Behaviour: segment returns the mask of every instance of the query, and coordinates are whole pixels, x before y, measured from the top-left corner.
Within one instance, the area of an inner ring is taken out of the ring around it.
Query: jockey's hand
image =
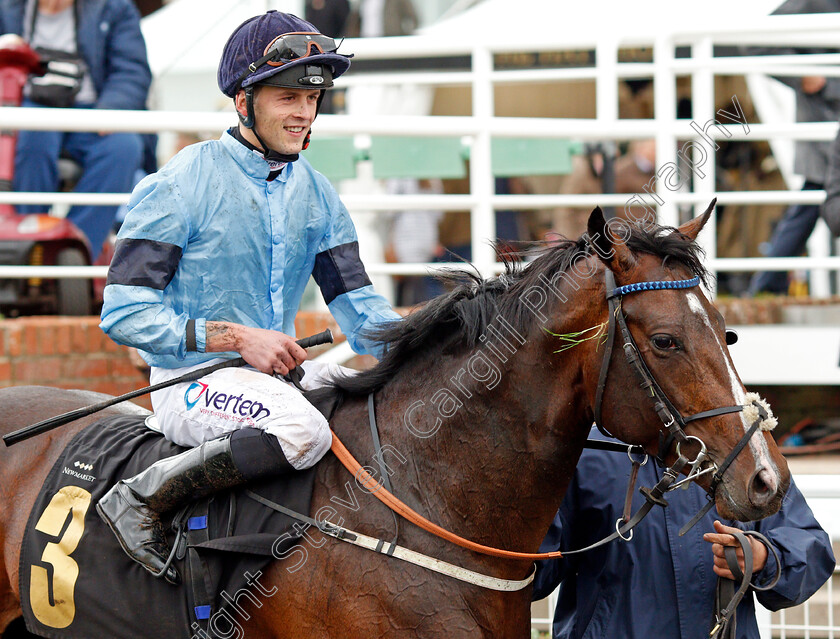
[[[740,545],[731,532],[743,532],[739,529],[727,526],[716,520],[714,524],[716,533],[704,533],[704,540],[711,543],[714,560],[713,570],[718,576],[734,580],[735,578],[728,566],[724,552],[724,546],[730,546],[735,547],[739,565],[743,572],[745,568],[744,555]],[[753,575],[765,567],[768,551],[764,544],[753,536],[747,536],[753,551]]]
[[[307,352],[296,343],[294,338],[281,332],[225,322],[207,321],[206,326],[206,352],[237,351],[248,364],[264,373],[284,375],[307,359]]]
[[[281,332],[249,327],[243,327],[244,329],[238,350],[240,354],[250,365],[267,374],[287,375],[289,371],[307,359],[307,352],[296,343],[294,338]]]

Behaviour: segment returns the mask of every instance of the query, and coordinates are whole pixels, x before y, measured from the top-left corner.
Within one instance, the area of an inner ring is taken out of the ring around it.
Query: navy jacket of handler
[[[532,599],[541,600],[561,585],[553,625],[553,638],[622,639],[707,639],[711,627],[716,582],[711,544],[703,540],[703,533],[714,532],[713,520],[759,531],[771,541],[781,561],[781,578],[773,589],[765,592],[751,591],[767,609],[775,610],[803,603],[831,576],[835,563],[829,538],[818,522],[793,481],[778,514],[744,525],[723,520],[714,508],[682,538],[677,532],[707,502],[705,492],[695,484],[667,493],[668,508],[655,507],[636,528],[632,542],[615,541],[584,554],[539,562]],[[622,511],[631,465],[626,454],[586,449],[560,508],[539,552],[580,549],[612,533]],[[746,595],[737,609],[737,638],[758,639],[753,596]],[[637,486],[653,486],[662,472],[650,461],[640,469]],[[775,572],[775,560],[770,552],[764,569],[754,576],[753,583],[767,583]],[[636,489],[633,504],[634,513],[643,504],[644,499]],[[604,439],[594,428],[589,437]]]

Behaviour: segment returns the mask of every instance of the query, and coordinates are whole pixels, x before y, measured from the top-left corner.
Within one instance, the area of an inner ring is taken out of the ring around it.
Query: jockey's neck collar
[[[280,160],[275,160],[269,156],[267,159],[262,150],[258,147],[246,139],[242,134],[239,126],[231,127],[229,131],[233,137],[247,148],[256,153],[268,163],[269,167],[269,173],[266,179],[268,181],[273,181],[281,172],[287,162]]]

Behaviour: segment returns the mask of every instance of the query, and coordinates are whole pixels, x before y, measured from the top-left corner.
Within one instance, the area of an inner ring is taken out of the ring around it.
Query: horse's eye
[[[657,334],[652,337],[651,340],[655,348],[665,351],[679,349],[679,345],[675,338],[669,335],[663,334]]]
[[[726,345],[734,345],[738,340],[738,335],[736,331],[732,329],[726,329],[725,333]]]

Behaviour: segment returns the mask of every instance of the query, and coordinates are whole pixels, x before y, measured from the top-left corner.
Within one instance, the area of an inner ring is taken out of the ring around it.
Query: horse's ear
[[[587,230],[590,245],[604,264],[616,273],[630,268],[636,262],[631,250],[627,247],[626,242],[630,234],[630,228],[627,222],[618,218],[613,219],[614,224],[608,224],[600,207],[596,207],[592,212],[588,221]]]
[[[705,212],[701,215],[680,226],[678,230],[693,241],[695,241],[700,232],[708,221],[716,204],[716,198],[711,201],[711,202]]]

